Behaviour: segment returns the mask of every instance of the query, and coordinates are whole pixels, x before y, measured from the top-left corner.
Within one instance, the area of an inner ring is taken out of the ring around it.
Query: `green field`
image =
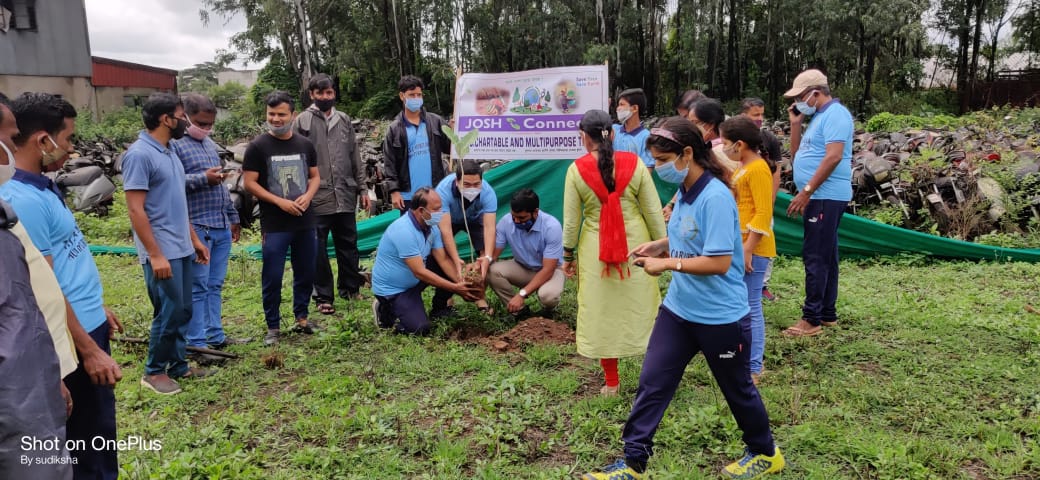
[[[258,342],[233,349],[244,357],[229,363],[214,377],[184,383],[184,393],[163,399],[140,387],[144,346],[116,343],[114,357],[124,366],[124,379],[117,388],[119,438],[135,435],[163,442],[161,451],[124,451],[119,458],[125,478],[257,478],[272,479],[389,478],[569,478],[613,460],[621,452],[620,431],[634,395],[641,359],[621,361],[622,392],[617,398],[599,398],[600,374],[597,362],[576,356],[572,347],[533,346],[520,353],[495,353],[484,346],[453,340],[459,331],[501,332],[511,326],[502,320],[478,320],[475,309],[461,307],[462,319],[438,325],[430,338],[409,338],[375,331],[369,302],[338,303],[335,317],[314,316],[330,328],[315,336],[288,336],[277,350],[285,357],[283,368],[267,369],[261,357],[270,352]],[[772,286],[780,300],[766,304],[767,332],[766,375],[760,388],[789,466],[780,479],[964,479],[1040,477],[1040,376],[1040,315],[1026,311],[1026,305],[1040,305],[1040,265],[1012,264],[937,263],[909,256],[893,259],[843,262],[839,307],[842,325],[817,338],[787,339],[778,334],[800,315],[801,267],[799,259],[778,260]],[[692,364],[659,430],[649,478],[717,478],[717,470],[742,452],[739,431],[700,356]],[[151,316],[140,269],[132,258],[97,257],[105,286],[105,300],[119,313],[131,336],[145,336]],[[229,270],[224,313],[229,334],[259,338],[263,333],[258,261],[234,260]],[[572,284],[561,308],[564,321],[573,322],[575,305]],[[285,318],[291,318],[286,287]]]

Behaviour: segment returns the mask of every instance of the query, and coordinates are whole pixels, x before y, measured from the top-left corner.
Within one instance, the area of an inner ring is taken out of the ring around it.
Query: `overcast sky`
[[[209,24],[205,26],[198,15],[202,0],[86,0],[87,18],[92,55],[179,70],[214,59],[217,49],[227,49],[232,35],[245,29],[245,20],[239,16],[227,21],[219,16],[212,16]],[[244,68],[243,64],[235,64],[233,68]],[[247,68],[259,68],[256,64]]]

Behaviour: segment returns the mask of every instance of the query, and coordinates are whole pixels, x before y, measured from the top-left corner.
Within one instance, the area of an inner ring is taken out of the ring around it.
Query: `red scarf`
[[[615,152],[614,163],[615,188],[613,192],[608,192],[599,170],[597,159],[590,153],[576,160],[575,164],[580,175],[602,204],[599,222],[599,258],[605,265],[601,276],[609,276],[611,268],[616,268],[621,279],[625,278],[627,267],[623,270],[621,265],[627,265],[628,253],[627,237],[620,199],[631,180],[640,161],[635,154],[628,152]]]

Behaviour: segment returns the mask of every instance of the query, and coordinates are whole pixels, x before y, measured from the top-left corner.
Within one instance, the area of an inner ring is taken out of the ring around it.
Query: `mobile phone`
[[[801,115],[803,114],[798,108],[796,103],[792,103],[789,109],[789,110],[795,114],[796,115]]]
[[[238,168],[229,168],[225,167],[227,168],[222,168],[221,172],[224,173],[229,173],[238,172],[241,170]]]

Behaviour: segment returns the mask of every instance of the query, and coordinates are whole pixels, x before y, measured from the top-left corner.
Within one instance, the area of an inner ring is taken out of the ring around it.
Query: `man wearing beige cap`
[[[782,333],[788,336],[812,336],[820,334],[823,326],[837,325],[836,305],[838,282],[838,228],[841,217],[852,196],[851,181],[852,142],[854,130],[853,118],[847,108],[831,95],[826,76],[818,70],[812,69],[803,72],[796,77],[792,87],[784,96],[795,100],[788,110],[791,127],[791,152],[793,160],[794,178],[798,190],[787,211],[788,215],[802,214],[804,230],[802,255],[805,272],[805,299],[800,320]],[[803,124],[808,120],[808,124],[803,132]]]

